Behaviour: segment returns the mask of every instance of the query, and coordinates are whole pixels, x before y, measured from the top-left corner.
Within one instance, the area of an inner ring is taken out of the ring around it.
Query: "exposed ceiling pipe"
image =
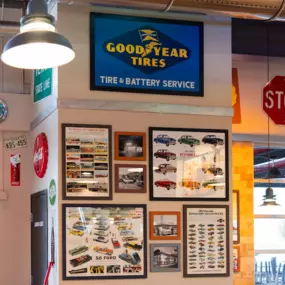
[[[223,15],[236,18],[255,19],[266,21],[267,20],[285,21],[285,17],[284,8],[285,4],[280,0],[237,0],[233,1],[211,0],[176,0],[170,2],[167,0],[58,0],[59,3],[71,5],[89,5],[102,7],[106,7],[130,9],[142,10],[159,11],[163,12],[163,11],[179,13],[189,13],[193,12],[211,15]],[[170,8],[167,8],[171,2]]]
[[[274,167],[278,168],[283,167],[285,166],[285,158],[280,158],[282,159],[271,160],[273,161],[257,164],[258,165],[254,165],[254,171],[255,173],[259,173],[268,171],[268,169]]]

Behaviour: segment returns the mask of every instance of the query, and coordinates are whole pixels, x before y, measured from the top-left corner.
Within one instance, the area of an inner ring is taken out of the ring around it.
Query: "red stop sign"
[[[276,76],[270,81],[266,85],[263,90],[263,109],[265,112],[271,119],[275,124],[281,125],[285,125],[285,77],[283,76]]]

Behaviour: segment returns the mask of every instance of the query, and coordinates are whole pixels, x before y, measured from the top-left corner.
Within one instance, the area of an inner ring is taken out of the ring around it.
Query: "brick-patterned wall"
[[[234,273],[234,285],[254,285],[254,219],[253,204],[254,172],[253,168],[254,162],[253,143],[249,142],[233,142],[232,153],[233,186],[233,190],[238,190],[240,199],[240,245],[239,243],[241,256],[240,265],[240,273]]]

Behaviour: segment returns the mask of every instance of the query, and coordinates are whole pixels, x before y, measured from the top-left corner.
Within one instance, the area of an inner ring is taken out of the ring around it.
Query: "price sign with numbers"
[[[9,139],[4,141],[5,149],[7,151],[16,149],[21,148],[29,146],[28,145],[27,137],[25,136],[21,136],[13,139]]]

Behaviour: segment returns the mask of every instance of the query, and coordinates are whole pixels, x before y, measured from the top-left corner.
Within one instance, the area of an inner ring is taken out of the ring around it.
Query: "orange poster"
[[[233,68],[232,71],[232,106],[234,110],[234,115],[232,121],[233,124],[240,124],[241,122],[241,115],[240,96],[239,87],[238,76],[238,72],[237,68]]]

